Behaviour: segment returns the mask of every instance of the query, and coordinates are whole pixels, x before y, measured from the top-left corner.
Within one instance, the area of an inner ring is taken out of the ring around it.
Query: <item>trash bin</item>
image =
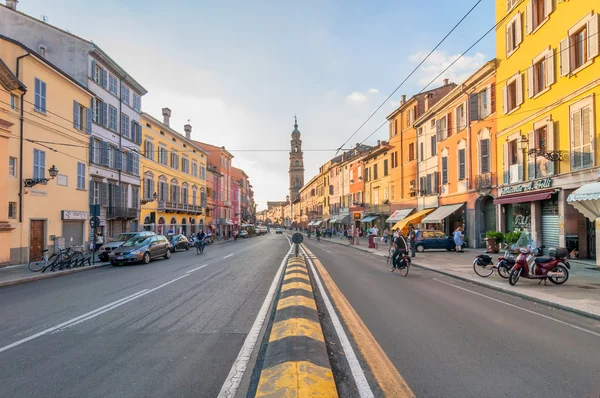
[[[375,243],[375,239],[374,241],[375,236],[373,235],[369,235],[368,242],[368,247],[371,248],[376,248]]]

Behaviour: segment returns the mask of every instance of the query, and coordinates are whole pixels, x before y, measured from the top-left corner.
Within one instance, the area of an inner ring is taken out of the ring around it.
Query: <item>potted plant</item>
[[[520,231],[512,231],[514,232],[509,232],[505,235],[506,243],[510,246],[518,242],[521,236],[522,232]]]
[[[487,252],[494,253],[498,253],[499,251],[499,245],[503,242],[504,238],[504,236],[502,232],[496,231],[487,231],[486,234]]]

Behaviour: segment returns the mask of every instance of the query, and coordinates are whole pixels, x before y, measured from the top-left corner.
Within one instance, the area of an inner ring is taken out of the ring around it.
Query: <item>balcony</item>
[[[489,195],[493,186],[493,174],[490,172],[486,173],[483,173],[476,176],[473,180],[473,188],[482,196]]]
[[[135,208],[120,207],[112,206],[108,206],[107,209],[107,218],[115,218],[130,219],[134,219],[138,218],[139,209]]]
[[[382,204],[376,205],[366,204],[364,212],[366,213],[383,214],[388,214],[390,210],[390,205],[388,204]]]
[[[163,211],[169,213],[189,213],[201,215],[203,212],[202,206],[181,203],[169,201],[158,201],[158,211]]]

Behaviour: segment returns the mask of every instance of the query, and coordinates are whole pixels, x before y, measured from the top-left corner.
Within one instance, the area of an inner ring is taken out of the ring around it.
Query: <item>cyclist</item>
[[[398,265],[398,256],[401,260],[404,255],[408,254],[408,246],[406,241],[401,232],[399,232],[397,236],[394,240],[395,250],[392,256],[392,263],[395,268],[400,268]]]
[[[205,245],[205,240],[206,235],[203,230],[200,230],[196,235],[197,242],[196,243],[198,246],[199,244],[202,252],[203,252]]]

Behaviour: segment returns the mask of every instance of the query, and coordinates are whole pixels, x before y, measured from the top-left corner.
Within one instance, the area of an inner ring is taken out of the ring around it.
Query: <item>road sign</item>
[[[302,243],[303,241],[303,235],[300,233],[297,232],[292,235],[292,239],[293,243],[298,244]]]
[[[95,217],[91,217],[89,223],[92,228],[96,228],[100,225],[100,221],[99,217],[93,216]]]

